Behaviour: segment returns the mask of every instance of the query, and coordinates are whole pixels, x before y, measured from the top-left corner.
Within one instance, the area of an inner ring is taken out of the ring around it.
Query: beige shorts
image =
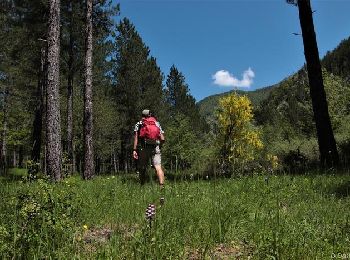
[[[149,146],[143,147],[139,149],[139,167],[147,167],[149,164],[151,162],[153,166],[161,165],[161,153],[159,145],[155,146]]]

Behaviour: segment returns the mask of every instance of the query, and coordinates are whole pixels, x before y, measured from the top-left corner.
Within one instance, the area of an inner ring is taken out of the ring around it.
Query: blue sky
[[[304,61],[302,38],[292,34],[301,32],[297,7],[286,4],[285,0],[120,0],[121,10],[121,17],[128,17],[132,22],[148,47],[166,77],[170,68],[174,64],[184,74],[191,93],[198,101],[208,96],[228,91],[234,88],[246,90],[251,90],[275,84],[296,71],[303,65]],[[350,36],[350,0],[313,0],[314,20],[320,56],[324,56],[327,51],[335,48],[340,41]]]

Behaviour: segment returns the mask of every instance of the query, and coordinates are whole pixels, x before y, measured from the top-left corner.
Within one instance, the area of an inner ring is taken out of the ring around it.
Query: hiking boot
[[[161,197],[160,200],[160,205],[164,205],[164,201],[165,201],[164,197]]]

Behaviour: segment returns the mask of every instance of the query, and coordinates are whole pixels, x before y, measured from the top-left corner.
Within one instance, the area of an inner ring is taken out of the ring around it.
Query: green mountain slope
[[[327,70],[328,71],[334,74],[343,78],[349,82],[350,80],[350,37],[341,42],[333,51],[327,53],[323,59],[322,60],[322,64]]]
[[[315,136],[315,131],[309,86],[306,70],[300,70],[299,72],[280,83],[279,87],[273,90],[268,97],[259,104],[255,111],[255,118],[258,124],[263,125],[275,125],[284,126],[289,125],[289,133],[292,129],[294,133],[309,136]],[[344,117],[349,114],[350,86],[344,79],[329,72],[323,68],[323,77],[328,104],[328,108],[334,130],[338,129],[342,122]]]
[[[215,111],[218,105],[218,103],[219,99],[230,94],[234,92],[236,90],[232,90],[227,92],[210,96],[209,96],[198,102],[198,104],[200,111],[201,115],[206,118],[210,118],[213,117]],[[272,86],[266,87],[252,91],[245,91],[237,90],[236,92],[239,94],[243,95],[247,95],[251,101],[254,107],[258,106],[261,102],[267,98],[273,89],[277,87],[279,85],[274,85]]]
[[[302,73],[303,69],[302,67],[298,72],[284,79],[278,84],[253,91],[236,91],[240,94],[246,94],[252,102],[254,107],[261,111],[260,105],[264,102],[264,106],[271,102],[275,105],[268,105],[271,111],[278,108],[281,104],[286,102],[288,95],[292,95],[288,98],[291,100],[296,97],[301,93],[304,93],[308,90],[300,90],[305,88],[305,79],[307,82],[307,77]],[[330,73],[340,77],[346,82],[350,82],[350,37],[342,41],[334,50],[327,53],[321,62],[324,68]],[[224,93],[210,96],[198,102],[199,109],[202,116],[207,119],[212,119],[214,116],[214,112],[217,108],[219,99],[233,92],[232,90]],[[292,119],[296,115],[292,113],[290,115]],[[304,101],[297,101],[305,106]],[[265,122],[267,120],[261,120]],[[342,85],[344,85],[343,81]]]

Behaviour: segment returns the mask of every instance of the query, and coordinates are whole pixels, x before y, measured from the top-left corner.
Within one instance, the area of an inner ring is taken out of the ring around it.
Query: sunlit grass
[[[160,190],[156,183],[151,183],[141,186],[132,178],[117,176],[98,177],[91,181],[83,181],[77,176],[71,177],[54,186],[52,193],[53,198],[61,196],[62,190],[73,195],[70,202],[73,208],[79,209],[79,214],[74,216],[75,231],[70,234],[71,241],[60,241],[60,246],[50,253],[50,257],[77,258],[89,258],[94,257],[120,259],[176,259],[221,257],[226,256],[246,258],[250,256],[257,259],[278,258],[286,259],[330,258],[332,253],[346,253],[350,245],[350,209],[350,200],[349,196],[350,182],[350,175],[317,175],[313,176],[271,176],[267,179],[261,176],[243,178],[199,181],[167,182],[164,206],[159,207]],[[33,190],[38,183],[21,183],[17,181],[7,182],[2,181],[0,185],[0,214],[4,217],[0,218],[0,227],[4,227],[8,230],[16,230],[16,220],[5,217],[6,214],[16,216],[16,207],[6,207],[7,200],[14,200],[18,191],[22,190],[24,185]],[[145,210],[149,203],[156,203],[156,218],[151,227],[145,218]],[[39,248],[36,252],[38,257],[42,257]]]

